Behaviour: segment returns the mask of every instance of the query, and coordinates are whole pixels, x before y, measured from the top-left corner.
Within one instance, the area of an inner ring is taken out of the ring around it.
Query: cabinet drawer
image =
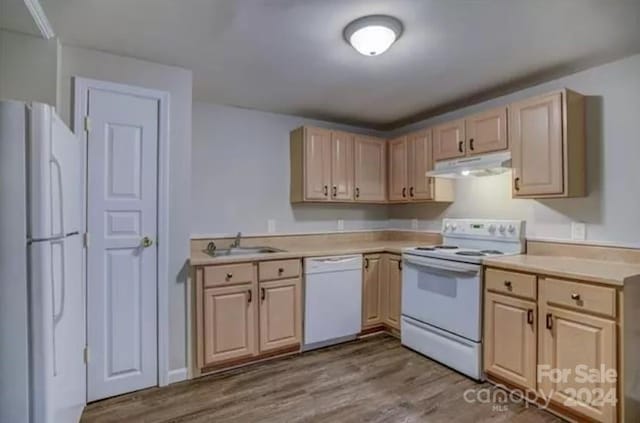
[[[215,266],[208,266],[204,267],[204,287],[208,287],[249,283],[255,280],[254,273],[254,265],[251,263],[242,263],[240,264],[235,264]]]
[[[300,274],[300,259],[292,259],[290,260],[265,261],[259,263],[259,280],[263,281],[280,279],[297,278]]]
[[[616,290],[612,288],[550,278],[545,278],[543,294],[545,302],[565,306],[573,309],[600,314],[614,318],[616,317]]]
[[[520,273],[488,268],[485,273],[485,282],[487,290],[496,292],[508,295],[521,297],[536,300],[536,276],[534,275]]]

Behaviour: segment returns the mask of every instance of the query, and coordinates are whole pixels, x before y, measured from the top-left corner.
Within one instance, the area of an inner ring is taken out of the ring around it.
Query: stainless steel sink
[[[225,256],[246,255],[264,254],[280,252],[284,252],[284,250],[279,249],[272,247],[268,247],[265,246],[261,247],[236,247],[225,249],[217,249],[213,250],[209,249],[205,249],[204,252],[213,257]]]

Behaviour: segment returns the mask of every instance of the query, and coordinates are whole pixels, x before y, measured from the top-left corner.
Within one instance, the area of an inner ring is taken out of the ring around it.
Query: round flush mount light
[[[383,15],[370,15],[354,20],[345,27],[343,34],[346,41],[356,50],[360,53],[366,56],[376,56],[385,52],[401,35],[403,28],[402,24],[398,19],[391,16]]]

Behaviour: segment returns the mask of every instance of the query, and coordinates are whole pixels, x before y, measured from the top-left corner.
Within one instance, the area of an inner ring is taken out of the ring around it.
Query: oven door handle
[[[480,266],[476,265],[457,262],[454,264],[449,264],[444,260],[432,260],[407,256],[405,255],[403,260],[407,263],[422,267],[431,268],[456,273],[478,273],[480,270]]]

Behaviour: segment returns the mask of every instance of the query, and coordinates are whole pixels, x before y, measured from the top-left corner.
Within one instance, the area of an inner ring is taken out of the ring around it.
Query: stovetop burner
[[[458,249],[459,248],[458,246],[448,245],[438,245],[434,246],[435,249],[439,249],[448,250]]]
[[[480,256],[484,256],[487,255],[483,252],[479,251],[460,251],[455,253],[456,255],[467,256],[472,256],[476,257]]]
[[[500,255],[505,254],[501,251],[497,250],[481,250],[482,253],[489,255]]]

